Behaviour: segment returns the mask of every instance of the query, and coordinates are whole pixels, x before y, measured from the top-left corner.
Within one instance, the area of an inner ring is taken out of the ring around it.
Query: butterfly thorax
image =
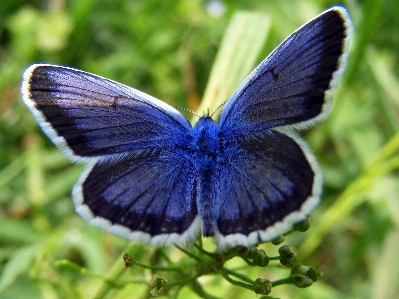
[[[219,134],[220,128],[218,124],[214,120],[208,116],[203,116],[205,117],[200,118],[193,129],[192,133],[193,139],[193,143],[192,147],[196,155],[203,158],[207,159],[214,160],[219,153]]]
[[[220,145],[220,126],[213,119],[208,116],[201,117],[192,131],[193,142],[191,146],[195,161],[196,169],[195,168],[197,196],[197,204],[198,212],[202,221],[202,232],[204,236],[213,236],[215,230],[219,208],[218,206],[215,182],[216,182],[218,165],[219,161],[222,156],[222,149]]]

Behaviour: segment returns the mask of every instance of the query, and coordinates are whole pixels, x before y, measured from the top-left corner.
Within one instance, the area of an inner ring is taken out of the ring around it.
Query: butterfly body
[[[196,198],[198,213],[202,222],[202,231],[204,236],[213,236],[215,230],[219,207],[219,203],[218,196],[216,192],[217,188],[215,185],[217,183],[218,171],[219,167],[226,161],[225,152],[223,145],[223,140],[220,135],[220,127],[213,119],[208,116],[203,116],[197,123],[191,131],[192,133],[193,141],[191,150],[188,154],[192,153],[193,157],[193,175],[195,179],[194,185],[197,186],[197,194]]]
[[[200,236],[213,237],[220,250],[238,246],[249,246],[278,237],[295,223],[304,219],[320,200],[322,180],[318,165],[307,145],[293,129],[306,128],[326,116],[331,104],[331,93],[336,87],[345,65],[351,33],[351,22],[344,7],[333,7],[307,23],[292,34],[263,61],[237,89],[226,103],[217,122],[206,114],[193,126],[174,108],[147,94],[111,80],[72,68],[45,64],[33,64],[25,70],[22,86],[23,99],[44,131],[67,158],[73,161],[88,164],[72,191],[76,211],[88,222],[127,239],[160,246],[193,242]]]

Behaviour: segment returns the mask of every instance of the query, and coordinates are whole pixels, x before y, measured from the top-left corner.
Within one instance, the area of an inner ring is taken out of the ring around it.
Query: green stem
[[[56,267],[61,268],[68,268],[80,273],[86,276],[103,280],[107,282],[107,283],[117,287],[121,287],[124,285],[114,280],[104,278],[104,276],[99,275],[92,272],[83,267],[80,266],[68,260],[64,259],[55,262]]]
[[[140,263],[141,262],[134,261],[134,265],[140,266],[140,267],[157,271],[172,271],[179,272],[182,270],[179,268],[175,268],[167,266],[166,267],[160,266],[153,266]]]
[[[280,260],[280,256],[275,256],[273,257],[269,257],[269,260]]]
[[[251,290],[253,290],[253,286],[252,284],[250,285],[246,283],[235,280],[229,277],[227,273],[222,271],[220,271],[220,273],[224,279],[225,279],[232,284],[235,285]]]
[[[200,262],[204,262],[204,260],[183,248],[175,244],[174,246],[183,252],[187,255],[196,260]]]
[[[209,252],[203,249],[202,247],[195,243],[193,243],[194,247],[203,254],[212,258],[213,259],[217,258],[218,255],[214,253]]]
[[[255,266],[255,264],[245,257],[243,256],[240,257],[245,261],[247,265],[251,266]]]
[[[184,285],[192,282],[196,280],[199,277],[188,277],[174,282],[172,283],[168,283],[165,287],[165,288],[169,288],[180,285]]]
[[[272,282],[272,287],[273,287],[284,284],[290,284],[292,283],[290,277],[288,277],[286,278],[277,280]]]
[[[253,282],[254,281],[250,278],[242,274],[230,269],[224,268],[222,269],[225,271],[229,274],[239,278],[247,282],[252,284]]]
[[[161,256],[164,258],[168,265],[172,265],[173,263],[170,259],[168,255],[164,252],[163,248],[159,248],[158,250]]]
[[[107,272],[106,278],[100,286],[98,290],[94,294],[92,298],[95,299],[99,299],[112,298],[112,296],[115,292],[115,290],[114,286],[110,283],[108,282],[120,281],[120,277],[125,273],[126,273],[126,269],[122,267],[122,261],[118,258],[113,265],[108,273]],[[134,242],[131,242],[124,251],[128,252],[132,251],[135,246],[136,246]]]
[[[290,230],[285,233],[283,233],[283,236],[287,236],[293,233],[295,231],[291,229],[292,230]]]
[[[209,294],[204,291],[201,285],[198,281],[196,281],[192,284],[190,284],[190,288],[201,297],[207,299],[219,299],[219,298]]]

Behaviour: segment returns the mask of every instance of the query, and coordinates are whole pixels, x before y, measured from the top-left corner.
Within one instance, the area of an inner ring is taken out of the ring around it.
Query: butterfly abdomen
[[[201,117],[192,131],[193,140],[192,147],[192,152],[195,163],[195,173],[197,180],[197,204],[198,212],[202,221],[202,233],[204,237],[214,236],[217,219],[218,211],[217,195],[216,192],[217,164],[220,159],[222,151],[220,147],[219,136],[220,126],[213,119],[208,116]]]

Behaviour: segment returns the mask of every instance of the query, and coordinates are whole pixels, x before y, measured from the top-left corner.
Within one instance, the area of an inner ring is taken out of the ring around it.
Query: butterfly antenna
[[[220,108],[226,104],[227,100],[225,101],[221,104],[214,110],[210,116],[212,119],[212,117]]]
[[[195,112],[187,108],[181,107],[176,107],[174,108],[179,110],[188,112],[198,117],[199,118],[201,117]]]

